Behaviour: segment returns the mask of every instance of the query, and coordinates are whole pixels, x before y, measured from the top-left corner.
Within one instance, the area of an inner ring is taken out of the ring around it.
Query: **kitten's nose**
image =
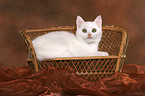
[[[88,37],[91,37],[92,34],[90,33],[88,33]]]

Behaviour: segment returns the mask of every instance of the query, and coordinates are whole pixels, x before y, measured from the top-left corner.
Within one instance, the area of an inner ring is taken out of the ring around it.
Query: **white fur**
[[[102,52],[98,51],[98,46],[102,36],[102,20],[100,14],[93,22],[87,21],[89,22],[85,22],[80,16],[77,16],[76,24],[77,24],[76,36],[72,33],[65,31],[57,31],[48,33],[44,35],[38,37],[32,41],[36,55],[37,59],[41,61],[42,60],[50,58],[63,57],[74,57],[91,56],[108,56],[108,53],[106,52]],[[92,32],[93,27],[94,29],[95,27],[97,31],[96,32]],[[82,32],[83,29],[86,29],[87,31],[86,33]],[[91,36],[87,35],[90,34]]]

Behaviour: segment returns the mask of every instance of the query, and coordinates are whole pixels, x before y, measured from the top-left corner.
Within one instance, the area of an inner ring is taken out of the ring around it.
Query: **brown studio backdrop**
[[[145,32],[145,22],[145,10],[144,3],[145,5],[145,0],[0,0],[0,67],[17,66],[23,66],[27,65],[25,60],[26,58],[26,52],[24,40],[23,40],[18,31],[22,30],[23,29],[32,29],[47,28],[55,26],[68,26],[66,25],[74,26],[76,17],[78,15],[82,16],[85,20],[93,20],[97,17],[96,16],[100,14],[102,16],[104,25],[108,24],[111,25],[111,24],[120,25],[124,27],[128,32],[130,41],[128,46],[126,64],[132,63],[137,64],[141,64],[145,65],[145,38],[144,40]]]

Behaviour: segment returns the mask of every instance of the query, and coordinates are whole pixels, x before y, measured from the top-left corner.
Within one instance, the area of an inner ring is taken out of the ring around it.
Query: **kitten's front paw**
[[[98,56],[108,56],[110,55],[106,52],[98,52]]]
[[[110,55],[106,52],[103,52],[103,56],[108,56]]]

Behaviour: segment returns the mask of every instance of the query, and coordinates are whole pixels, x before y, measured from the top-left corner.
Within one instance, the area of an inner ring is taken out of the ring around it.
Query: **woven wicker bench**
[[[81,57],[72,57],[58,58],[45,60],[40,62],[36,59],[36,55],[32,44],[32,40],[36,38],[36,37],[47,33],[51,31],[63,31],[61,30],[72,32],[75,34],[76,27],[75,29],[74,25],[73,27],[68,26],[64,27],[54,27],[46,29],[40,29],[28,30],[24,30],[20,31],[21,34],[25,41],[26,45],[27,55],[27,59],[26,59],[33,72],[38,72],[36,71],[41,70],[48,67],[55,67],[71,69],[73,72],[77,74],[81,77],[85,79],[94,82],[92,81],[97,81],[108,76],[109,75],[113,74],[113,73],[121,70],[121,67],[124,62],[126,55],[125,54],[128,41],[128,36],[126,30],[120,26],[108,25],[104,26],[103,27],[103,36],[99,45],[99,49],[100,51],[104,51],[109,53],[109,56],[99,56]]]

